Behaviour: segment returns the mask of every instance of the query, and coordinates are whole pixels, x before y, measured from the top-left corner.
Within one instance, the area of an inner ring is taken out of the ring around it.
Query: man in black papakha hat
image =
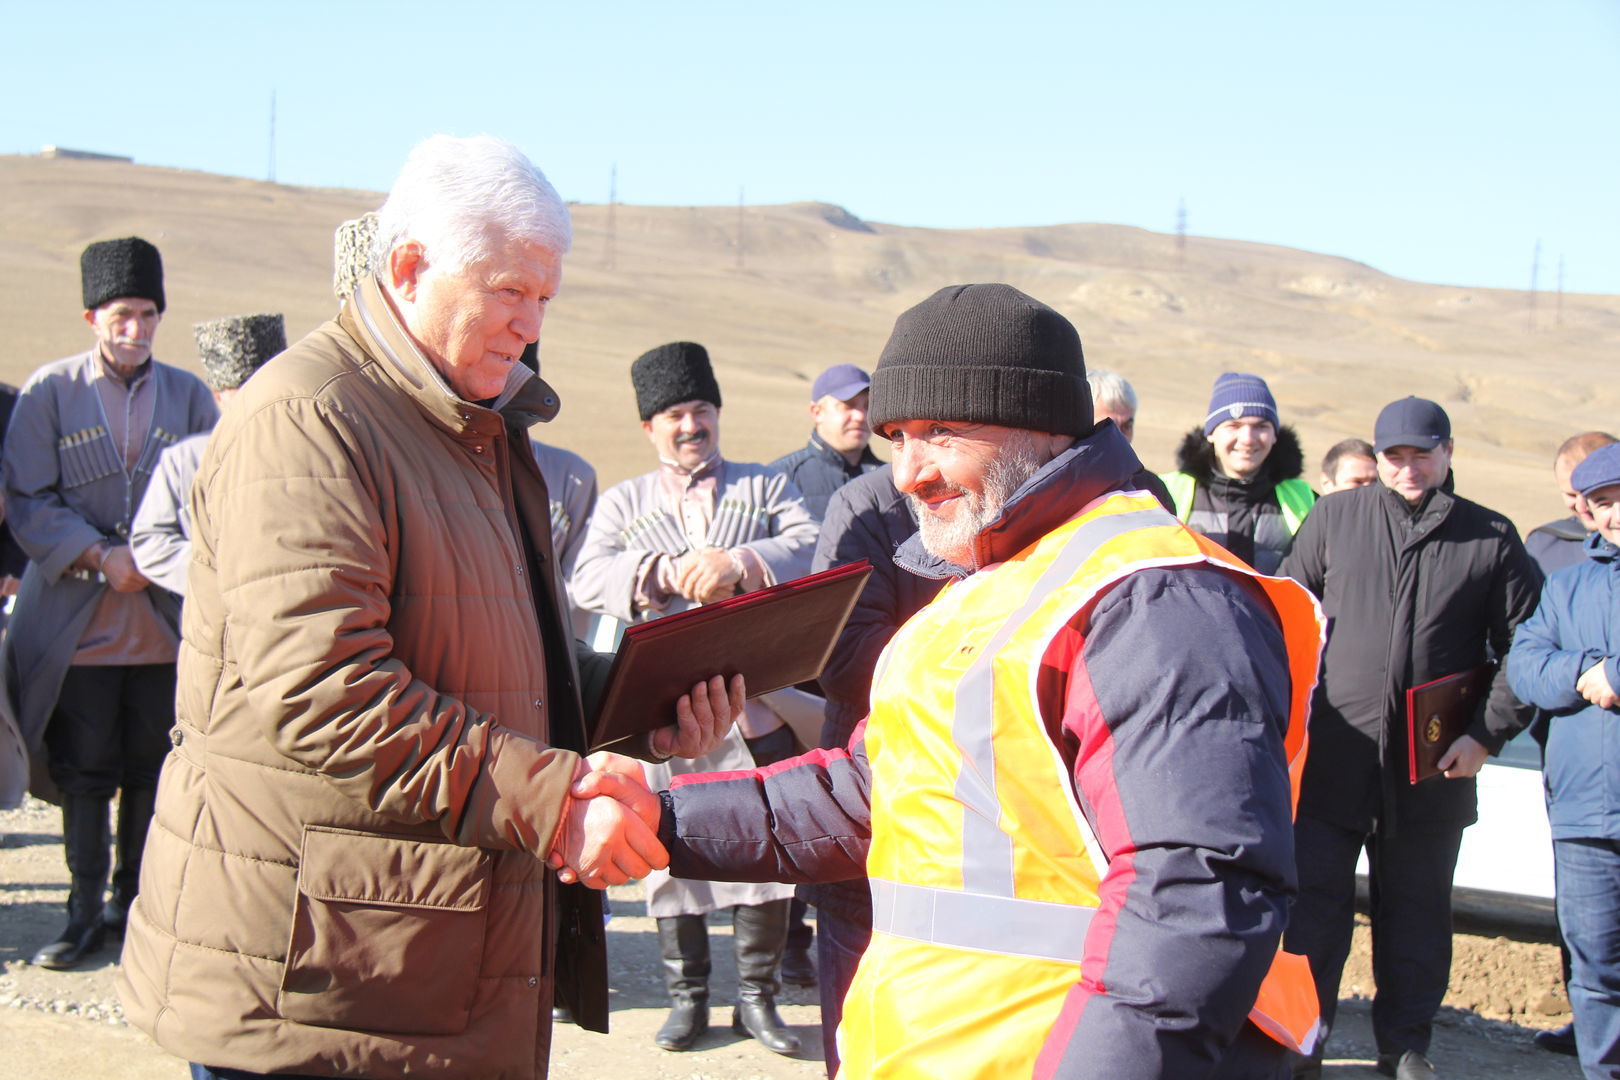
[[[131,547],[138,568],[145,577],[168,590],[183,596],[191,550],[188,496],[208,440],[208,433],[197,433],[166,449],[131,524]],[[258,314],[229,317],[198,324],[194,329],[201,364],[215,402],[221,409],[258,368],[287,347],[283,315],[279,314]]]
[[[156,247],[136,236],[91,244],[81,256],[84,317],[97,339],[90,351],[43,366],[29,378],[16,405],[4,447],[3,472],[10,525],[30,559],[3,651],[20,726],[36,758],[34,791],[61,797],[70,885],[68,924],[56,940],[41,947],[31,962],[49,968],[73,968],[102,946],[107,929],[119,933],[138,885],[140,860],[173,717],[179,604],[140,573],[128,544],[130,518],[164,449],[190,434],[211,429],[218,413],[201,379],[152,359],[153,338],[165,307],[161,258]],[[110,865],[109,805],[117,793],[116,868]],[[111,870],[111,902],[104,896]]]
[[[651,350],[633,362],[631,373],[642,427],[660,458],[660,468],[612,487],[601,495],[573,574],[573,597],[584,608],[628,622],[641,622],[808,574],[818,534],[816,522],[788,477],[773,467],[724,460],[719,445],[721,393],[703,345],[676,341]],[[688,1050],[707,1028],[709,956],[705,914],[735,906],[735,942],[740,985],[733,1027],[779,1053],[796,1053],[801,1043],[783,1024],[773,1005],[794,888],[779,884],[713,884],[675,881],[660,870],[647,877],[648,912],[656,917],[672,1012],[654,1041],[671,1051]],[[754,768],[793,754],[793,733],[770,706],[756,699],[719,748],[701,758],[645,767],[657,785],[682,772]]]

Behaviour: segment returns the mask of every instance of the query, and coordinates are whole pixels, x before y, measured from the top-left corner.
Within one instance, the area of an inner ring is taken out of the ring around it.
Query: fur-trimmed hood
[[[1274,483],[1300,477],[1303,471],[1303,453],[1297,432],[1291,425],[1283,425],[1278,428],[1277,440],[1262,467],[1262,473]],[[1201,427],[1195,427],[1187,432],[1176,452],[1176,470],[1189,474],[1202,483],[1208,483],[1215,475],[1215,454],[1213,446],[1203,432]]]

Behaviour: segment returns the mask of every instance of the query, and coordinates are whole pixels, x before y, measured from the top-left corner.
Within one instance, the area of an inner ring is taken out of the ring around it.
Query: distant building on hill
[[[47,145],[42,148],[40,156],[44,158],[53,158],[133,163],[134,157],[65,148],[52,145]]]

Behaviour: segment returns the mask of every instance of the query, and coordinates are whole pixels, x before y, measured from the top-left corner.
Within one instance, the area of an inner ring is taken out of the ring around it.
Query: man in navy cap
[[[1356,862],[1364,846],[1369,854],[1376,993],[1372,1016],[1381,1073],[1407,1080],[1436,1076],[1427,1058],[1433,1020],[1447,988],[1451,955],[1451,884],[1463,828],[1477,819],[1474,777],[1486,759],[1530,719],[1499,670],[1473,722],[1439,760],[1445,776],[1409,784],[1405,691],[1486,664],[1489,656],[1506,656],[1516,626],[1535,610],[1541,575],[1507,518],[1453,493],[1451,428],[1446,412],[1433,402],[1411,396],[1389,404],[1378,416],[1373,442],[1380,483],[1344,491],[1315,504],[1280,569],[1318,595],[1331,625],[1310,718],[1311,746],[1300,791],[1295,835],[1300,891],[1285,938],[1285,948],[1309,957],[1325,1021],[1330,1025],[1354,926]],[[1303,1064],[1295,1076],[1320,1076],[1319,1060]]]
[[[1517,630],[1506,668],[1515,694],[1549,713],[1545,758],[1545,787],[1555,855],[1559,922],[1570,954],[1571,970],[1567,983],[1575,1020],[1575,1040],[1585,1076],[1620,1077],[1620,940],[1613,931],[1620,922],[1620,762],[1611,733],[1620,715],[1620,549],[1620,445],[1610,444],[1592,452],[1573,470],[1569,481],[1579,500],[1577,512],[1592,518],[1597,531],[1584,542],[1585,561],[1549,575],[1536,613]]]
[[[806,446],[769,463],[784,472],[803,495],[806,507],[821,521],[833,494],[848,481],[883,464],[870,450],[871,428],[867,417],[870,377],[862,368],[846,363],[827,368],[812,383],[809,410],[814,427]]]

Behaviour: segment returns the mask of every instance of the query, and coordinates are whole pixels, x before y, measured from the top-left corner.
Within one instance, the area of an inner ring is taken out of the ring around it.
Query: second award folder
[[[1490,690],[1495,670],[1495,665],[1486,664],[1469,670],[1432,681],[1406,691],[1409,759],[1409,782],[1413,784],[1439,774],[1438,762],[1456,739],[1466,732]]]
[[[591,726],[590,746],[593,751],[630,737],[672,723],[676,701],[701,680],[717,675],[743,674],[751,698],[819,677],[870,572],[871,565],[864,560],[627,627],[617,652],[599,710]]]

